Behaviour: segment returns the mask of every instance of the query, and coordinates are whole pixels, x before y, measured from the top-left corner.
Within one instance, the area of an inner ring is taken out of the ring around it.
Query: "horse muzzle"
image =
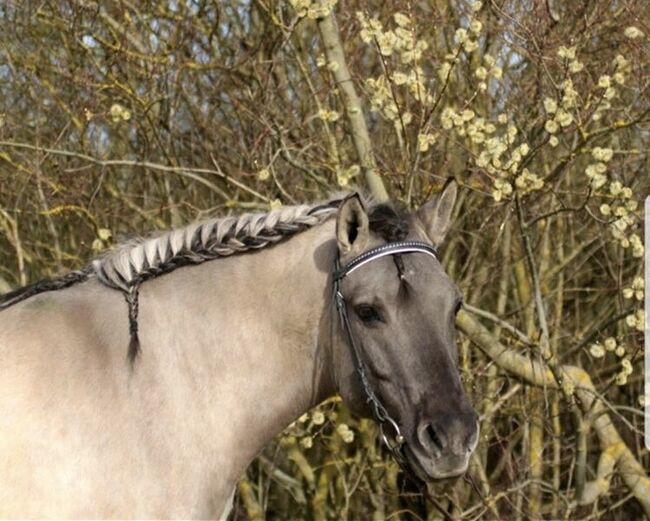
[[[457,477],[465,473],[468,467],[470,458],[478,443],[479,435],[479,426],[476,415],[473,411],[471,413],[445,421],[443,420],[423,421],[417,428],[414,442],[409,445],[409,451],[412,459],[416,460],[416,468],[424,475],[419,476],[426,481],[447,479]]]

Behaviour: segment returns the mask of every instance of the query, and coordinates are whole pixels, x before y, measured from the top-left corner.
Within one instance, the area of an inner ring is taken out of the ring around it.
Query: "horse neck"
[[[156,349],[160,367],[172,373],[175,387],[189,389],[186,402],[205,404],[200,416],[206,423],[204,432],[227,453],[219,468],[230,466],[236,479],[256,454],[277,434],[297,417],[332,393],[329,347],[320,325],[328,321],[331,292],[328,283],[335,252],[334,222],[330,221],[295,236],[285,243],[256,252],[220,259],[152,280],[142,286],[140,303],[142,359],[136,363],[145,362],[149,349]]]

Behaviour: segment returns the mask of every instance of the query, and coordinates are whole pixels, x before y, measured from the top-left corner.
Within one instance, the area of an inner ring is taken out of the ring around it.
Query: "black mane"
[[[88,279],[92,271],[91,267],[89,266],[81,270],[75,270],[55,279],[50,279],[42,280],[26,286],[18,288],[5,294],[0,295],[0,310],[4,309],[37,294],[48,291],[53,291],[63,289]]]

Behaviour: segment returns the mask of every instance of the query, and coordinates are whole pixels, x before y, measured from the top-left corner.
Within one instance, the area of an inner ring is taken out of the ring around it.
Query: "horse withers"
[[[366,206],[357,195],[312,206],[285,207],[266,213],[209,220],[118,248],[80,271],[0,296],[0,516],[27,518],[226,518],[235,485],[255,456],[279,432],[307,410],[337,392],[357,414],[374,417],[381,423],[390,448],[419,479],[426,482],[463,474],[478,440],[477,418],[460,384],[453,318],[460,305],[460,294],[435,256],[449,228],[457,188],[453,182],[416,212],[402,213],[385,204]]]

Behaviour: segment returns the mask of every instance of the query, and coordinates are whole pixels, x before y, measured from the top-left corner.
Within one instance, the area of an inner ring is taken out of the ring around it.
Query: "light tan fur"
[[[338,252],[343,265],[363,250],[383,243],[385,239],[370,232],[365,208],[357,198],[347,198],[336,213],[329,207],[316,217],[304,206],[262,216],[244,216],[232,222],[247,223],[243,235],[272,236],[280,221],[304,223],[308,229],[277,245],[269,239],[263,249],[177,269],[174,273],[147,280],[141,285],[139,304],[140,353],[132,365],[127,358],[129,335],[127,306],[123,292],[108,286],[101,267],[114,263],[123,283],[151,263],[162,262],[182,244],[193,249],[200,226],[192,226],[163,236],[157,244],[165,245],[157,260],[135,245],[109,256],[90,279],[63,290],[40,293],[0,311],[0,518],[52,518],[223,519],[227,514],[235,485],[257,453],[288,424],[326,397],[338,392],[352,409],[367,416],[367,401],[332,304],[331,272]],[[464,473],[477,440],[476,416],[462,390],[455,360],[453,310],[459,293],[435,258],[414,255],[405,260],[407,271],[399,278],[392,259],[382,258],[343,281],[340,288],[349,302],[355,332],[363,341],[365,361],[389,378],[372,381],[401,427],[406,440],[406,457],[419,477],[426,481]],[[452,184],[418,216],[411,215],[411,239],[441,241],[448,226],[456,190]],[[383,319],[370,327],[358,317],[355,305],[379,302]],[[216,241],[227,252],[239,251],[237,231],[233,242]],[[237,225],[224,220],[210,225],[213,231]],[[399,288],[408,283],[408,299]]]
[[[125,351],[128,341],[126,305],[120,292],[106,287],[94,279],[63,291],[41,294],[0,312],[0,517],[41,518],[216,518],[222,514],[238,478],[261,448],[295,418],[335,390],[322,372],[323,361],[317,338],[326,300],[326,281],[335,252],[333,220],[298,235],[281,246],[185,268],[143,284],[140,297],[140,336],[143,352],[132,370],[128,365]]]

